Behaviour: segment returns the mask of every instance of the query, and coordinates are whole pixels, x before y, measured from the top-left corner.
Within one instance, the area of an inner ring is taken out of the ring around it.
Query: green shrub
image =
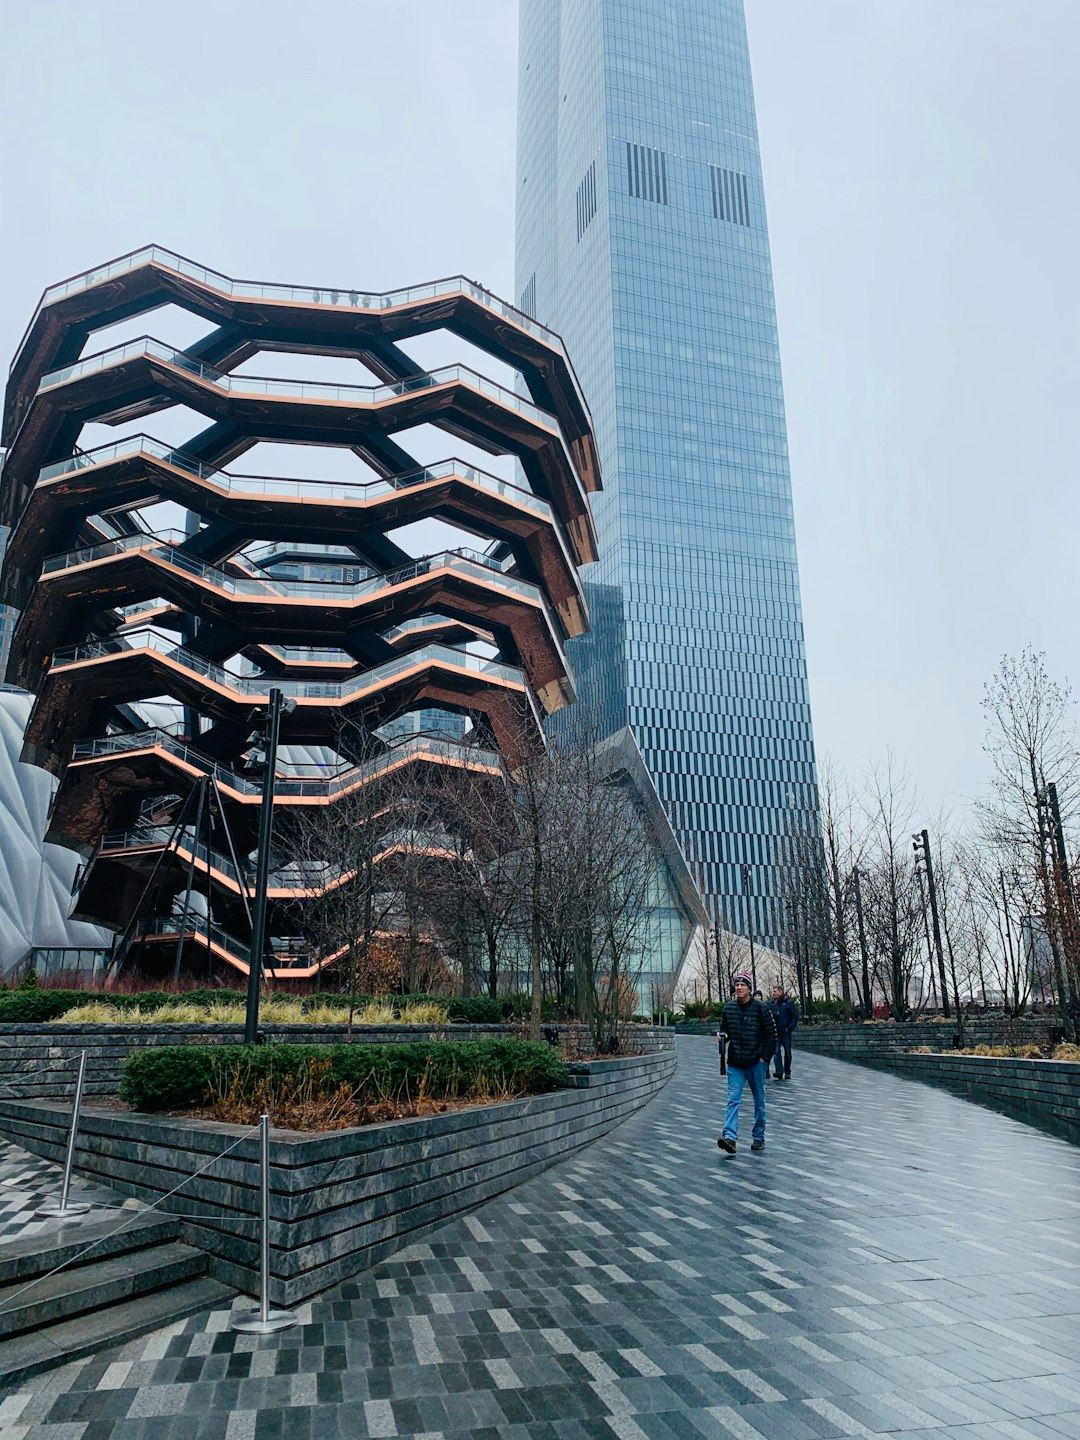
[[[707,1018],[710,1007],[708,1001],[686,1001],[683,1006],[681,1015],[676,1015],[675,1020],[694,1021],[700,1021]]]
[[[811,1003],[813,1017],[821,1017],[832,1020],[842,1020],[847,1018],[847,1009],[842,998],[833,997],[827,1000],[822,997],[814,997]]]
[[[477,1024],[500,1024],[503,1020],[502,1007],[504,1001],[484,996],[451,998],[447,1003],[450,1022]]]
[[[0,997],[0,1023],[46,1023],[53,1020],[78,1004],[85,1004],[88,997],[86,992],[62,991],[53,991],[37,989],[24,989],[20,987]]]
[[[205,1045],[152,1047],[131,1054],[126,1061],[120,1087],[120,1098],[135,1110],[184,1109],[203,1102],[212,1091],[253,1091],[264,1078],[279,1081],[308,1074],[314,1061],[329,1061],[322,1078],[328,1094],[345,1087],[358,1098],[374,1100],[414,1097],[421,1091],[433,1100],[463,1097],[474,1091],[537,1093],[557,1088],[565,1079],[565,1067],[552,1047],[508,1038],[469,1042],[434,1042],[309,1046],[274,1044],[255,1047]]]

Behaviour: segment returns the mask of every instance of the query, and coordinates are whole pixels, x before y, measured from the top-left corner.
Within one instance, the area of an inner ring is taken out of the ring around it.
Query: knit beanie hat
[[[748,973],[744,971],[736,974],[733,979],[733,984],[736,985],[741,983],[746,984],[749,988],[753,989],[753,977]]]

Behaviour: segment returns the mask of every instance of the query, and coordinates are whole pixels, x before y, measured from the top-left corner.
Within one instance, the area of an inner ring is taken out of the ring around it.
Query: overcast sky
[[[927,815],[978,791],[984,772],[980,692],[1001,654],[1034,643],[1057,674],[1080,677],[1076,656],[1077,592],[1078,195],[1080,4],[1077,0],[747,0],[784,362],[811,688],[818,748],[854,772],[889,745],[920,787]],[[0,355],[9,359],[44,285],[153,240],[237,277],[380,289],[462,271],[512,299],[516,35],[515,0],[191,0],[155,7],[138,0],[0,0],[4,78],[0,93]]]

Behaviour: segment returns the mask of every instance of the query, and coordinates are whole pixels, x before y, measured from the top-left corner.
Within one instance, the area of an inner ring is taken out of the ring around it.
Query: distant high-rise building
[[[743,0],[521,0],[516,274],[521,308],[564,336],[592,410],[606,486],[593,500],[601,559],[585,571],[593,633],[570,647],[581,695],[605,733],[629,724],[716,921],[775,942],[784,934],[781,867],[784,834],[813,822],[817,799],[776,318]]]

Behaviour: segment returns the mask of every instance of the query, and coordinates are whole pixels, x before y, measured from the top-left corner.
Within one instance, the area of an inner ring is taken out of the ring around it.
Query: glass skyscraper
[[[570,648],[582,701],[604,732],[631,727],[675,830],[718,923],[778,943],[781,938],[783,836],[816,814],[817,798],[778,341],[754,101],[742,0],[521,0],[516,264],[520,306],[563,335],[592,411],[603,467],[604,493],[594,498],[602,558],[584,571],[594,633]]]

